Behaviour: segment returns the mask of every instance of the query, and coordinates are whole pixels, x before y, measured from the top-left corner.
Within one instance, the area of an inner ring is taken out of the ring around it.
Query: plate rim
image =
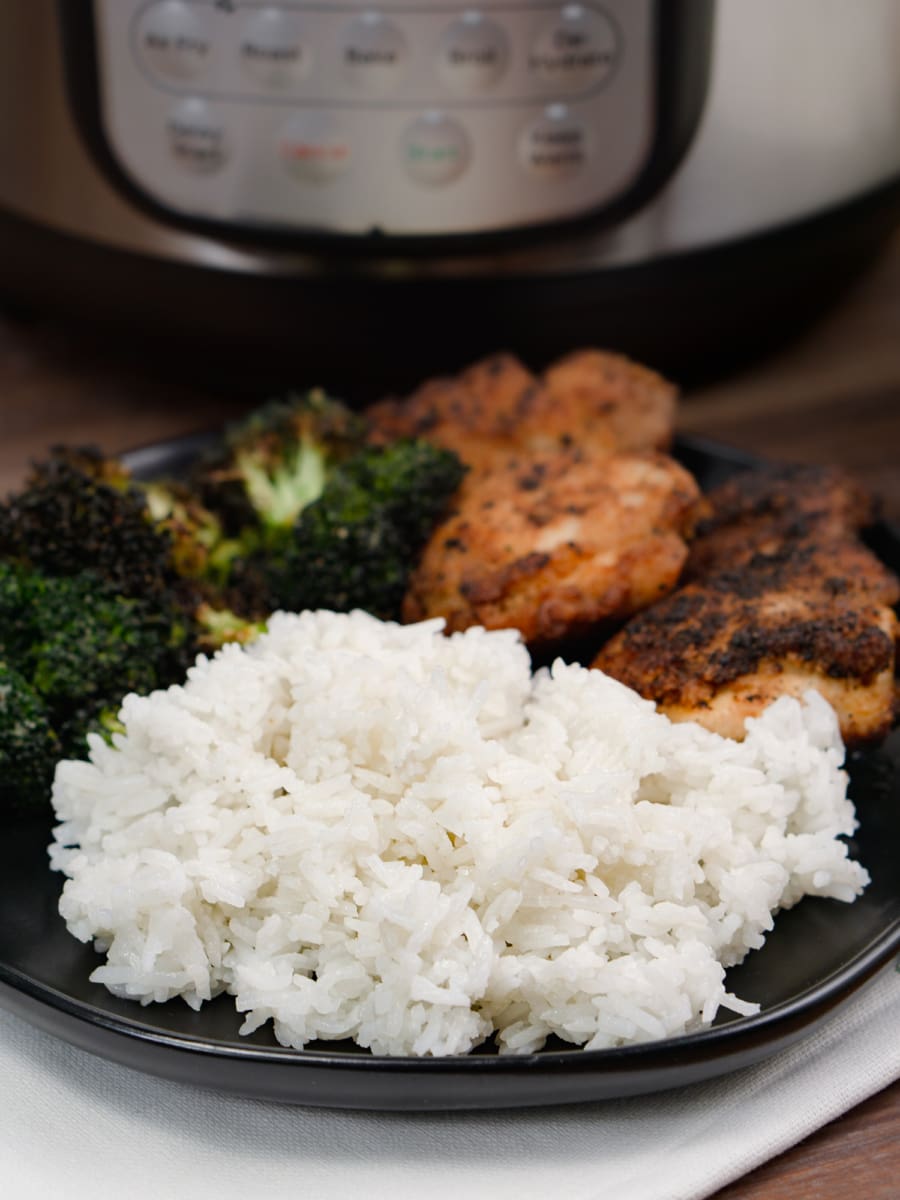
[[[674,1054],[727,1044],[740,1037],[761,1037],[772,1027],[798,1020],[814,1021],[822,1008],[828,1010],[848,997],[900,952],[900,919],[899,915],[839,968],[788,999],[758,1013],[733,1018],[720,1025],[672,1037],[595,1050],[574,1046],[570,1049],[551,1049],[523,1055],[477,1054],[417,1057],[377,1055],[363,1052],[338,1053],[308,1047],[301,1050],[283,1046],[261,1046],[255,1043],[235,1044],[163,1030],[138,1020],[101,1010],[0,960],[0,983],[35,1001],[46,1005],[66,1016],[126,1037],[136,1037],[175,1050],[238,1061],[306,1063],[319,1066],[338,1065],[349,1070],[430,1070],[438,1063],[451,1064],[463,1072],[500,1071],[500,1064],[517,1072],[536,1063],[562,1065],[576,1062],[590,1065],[623,1064],[652,1050],[665,1050]],[[152,1006],[139,1006],[140,1013]]]

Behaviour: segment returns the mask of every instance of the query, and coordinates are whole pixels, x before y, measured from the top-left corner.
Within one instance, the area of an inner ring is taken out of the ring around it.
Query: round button
[[[282,130],[278,142],[278,153],[285,168],[293,177],[306,182],[326,181],[340,174],[351,164],[351,144],[344,130],[329,114],[318,112],[306,112],[291,117]]]
[[[540,118],[524,130],[520,138],[519,151],[521,162],[533,174],[552,178],[570,176],[577,173],[586,165],[589,154],[589,142],[587,130],[581,121],[564,105],[551,105]]]
[[[228,140],[225,127],[221,119],[207,102],[199,98],[189,98],[180,102],[172,111],[167,122],[167,130],[171,154],[178,165],[189,172],[197,174],[213,174],[222,168],[227,160],[229,152]]]
[[[247,21],[240,43],[240,56],[243,67],[248,76],[263,86],[274,90],[285,89],[308,73],[312,65],[312,46],[305,40],[301,22],[296,15],[271,5],[259,10]]]
[[[504,29],[474,9],[465,13],[446,30],[440,42],[438,52],[438,68],[442,80],[453,89],[462,92],[478,92],[488,90],[497,83],[506,69],[509,59],[509,44]]]
[[[397,86],[404,72],[408,50],[406,40],[401,29],[391,19],[373,11],[363,13],[351,22],[342,39],[341,50],[346,75],[356,86],[374,92],[386,92]]]
[[[581,4],[567,4],[560,11],[557,17],[542,29],[533,45],[528,61],[531,74],[542,83],[558,91],[578,91],[601,84],[610,74],[615,64],[617,49],[617,39],[615,27],[606,15]]]
[[[416,119],[408,126],[403,135],[401,149],[404,165],[411,178],[420,183],[435,186],[447,184],[459,177],[465,169],[471,157],[470,142],[465,130],[458,122],[439,112],[429,112]]]
[[[142,16],[137,29],[137,45],[143,61],[156,73],[172,81],[196,80],[206,70],[211,56],[211,39],[207,22],[199,16],[194,7],[180,0],[163,0],[148,8]]]

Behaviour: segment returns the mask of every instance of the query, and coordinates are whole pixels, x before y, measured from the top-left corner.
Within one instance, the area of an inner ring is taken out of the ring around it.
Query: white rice
[[[761,944],[776,911],[812,894],[851,901],[869,880],[837,838],[855,828],[835,714],[817,694],[778,700],[737,744],[691,724],[673,724],[637,695],[599,672],[560,663],[534,676],[517,634],[476,629],[446,638],[437,620],[403,628],[361,614],[275,614],[267,635],[248,648],[230,646],[191,669],[185,686],[125,700],[114,748],[94,738],[89,762],[60,763],[52,796],[58,819],[51,864],[68,875],[59,908],[72,934],[107,953],[91,978],[144,1004],[180,996],[194,1008],[224,990],[233,995],[247,1033],[271,1019],[279,1042],[299,1049],[312,1039],[352,1039],[380,1054],[463,1054],[496,1032],[502,1052],[530,1052],[552,1035],[595,1049],[677,1035],[711,1023],[719,1008],[755,1011],[725,991],[724,970]]]

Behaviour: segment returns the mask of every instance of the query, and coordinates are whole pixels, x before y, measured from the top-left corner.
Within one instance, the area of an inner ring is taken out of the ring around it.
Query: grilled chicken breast
[[[782,546],[812,539],[853,538],[857,532],[876,518],[874,501],[851,476],[838,468],[807,465],[779,465],[742,472],[711,492],[706,498],[707,512],[699,521],[686,572],[686,579],[698,578],[720,568],[733,567],[760,552],[776,552]]]
[[[455,377],[431,380],[406,399],[381,401],[369,410],[373,441],[382,442],[402,437],[424,437],[456,452],[473,470],[490,469],[499,458],[515,455],[541,456],[576,447],[595,459],[624,451],[642,451],[666,448],[671,443],[677,390],[659,375],[621,356],[597,351],[580,351],[558,362],[539,379],[511,355],[499,354],[474,365]]]
[[[692,719],[726,736],[742,738],[745,718],[758,715],[767,704],[782,694],[799,695],[812,686],[835,707],[845,742],[852,746],[885,736],[894,719],[896,618],[891,606],[900,599],[900,582],[854,535],[853,530],[870,518],[871,506],[861,491],[839,472],[800,470],[792,480],[783,472],[753,479],[742,477],[709,496],[713,516],[691,551],[688,569],[692,580],[647,612],[632,619],[603,649],[592,664],[652,699],[674,720]]]
[[[544,373],[543,383],[552,400],[545,418],[545,436],[549,432],[557,445],[564,445],[574,432],[578,444],[595,454],[609,439],[617,451],[630,452],[668,449],[672,442],[678,393],[676,387],[655,372],[622,356],[596,350],[583,350],[571,354],[554,364]]]
[[[743,737],[744,723],[778,696],[817,688],[837,710],[845,739],[850,745],[883,736],[894,717],[897,579],[859,542],[856,532],[874,518],[874,505],[863,489],[838,468],[775,467],[744,473],[701,499],[689,474],[662,453],[672,439],[677,390],[660,376],[618,355],[588,349],[568,355],[537,377],[511,355],[494,355],[452,378],[431,380],[404,400],[386,400],[369,411],[373,442],[419,435],[455,451],[471,468],[448,517],[434,532],[410,581],[402,612],[408,622],[442,615],[450,632],[474,625],[519,628],[528,643],[537,648],[628,621],[603,649],[594,664],[657,702],[674,719],[695,719],[727,736]]]
[[[534,459],[509,456],[465,480],[449,517],[435,530],[411,579],[402,611],[407,622],[442,615],[450,632],[478,624],[491,628],[519,628],[528,644],[543,645],[576,634],[605,621],[623,619],[665,595],[675,586],[687,556],[686,536],[699,495],[694,478],[670,458],[658,454],[610,456],[599,461],[572,450]]]

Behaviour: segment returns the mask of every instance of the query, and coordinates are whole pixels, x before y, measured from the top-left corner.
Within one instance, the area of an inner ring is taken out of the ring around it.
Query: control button
[[[302,22],[294,15],[274,6],[268,6],[259,10],[247,21],[240,43],[241,62],[248,76],[263,86],[275,90],[289,88],[295,81],[304,77],[312,67],[312,47],[303,37]]]
[[[194,7],[180,0],[163,0],[149,7],[141,17],[136,34],[137,46],[142,59],[152,71],[172,81],[196,80],[206,70],[211,54],[211,38],[207,22],[199,16]]]
[[[586,127],[565,105],[557,104],[548,107],[542,117],[525,129],[519,140],[519,155],[524,166],[532,173],[546,177],[564,177],[576,174],[586,165],[589,155],[589,140]]]
[[[278,153],[285,168],[293,177],[306,182],[326,181],[340,174],[351,164],[351,144],[345,132],[331,115],[321,112],[307,112],[292,116],[283,128],[278,139]]]
[[[346,75],[358,87],[375,92],[386,92],[397,86],[404,72],[408,51],[406,40],[400,28],[392,21],[377,12],[365,12],[351,22],[342,40],[341,51]]]
[[[447,29],[441,40],[438,51],[438,67],[441,78],[450,87],[461,92],[478,92],[487,90],[496,84],[506,69],[509,59],[509,44],[504,29],[475,10],[466,12]]]
[[[557,91],[578,91],[601,84],[610,74],[615,64],[617,49],[616,30],[609,18],[598,11],[581,4],[566,4],[561,10],[558,16],[540,32],[531,50],[528,61],[532,76]]]
[[[437,186],[449,183],[461,175],[471,158],[470,142],[465,130],[459,123],[440,112],[429,112],[414,120],[407,128],[402,137],[401,150],[405,168],[412,179],[423,184]]]
[[[229,146],[225,127],[221,119],[207,102],[199,98],[188,98],[178,103],[169,116],[167,123],[167,131],[171,153],[177,164],[184,169],[195,174],[213,174],[223,167],[229,155]]]

